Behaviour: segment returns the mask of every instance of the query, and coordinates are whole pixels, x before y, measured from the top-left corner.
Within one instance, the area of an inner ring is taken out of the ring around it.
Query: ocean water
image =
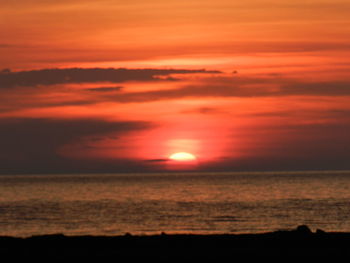
[[[116,174],[60,175],[0,175],[0,235],[25,237],[35,235],[62,233],[68,235],[122,235],[128,232],[133,234],[146,235],[164,233],[190,233],[199,234],[222,233],[257,233],[269,231],[293,229],[300,224],[306,224],[313,230],[319,228],[328,231],[350,231],[350,171],[309,172],[201,173]]]

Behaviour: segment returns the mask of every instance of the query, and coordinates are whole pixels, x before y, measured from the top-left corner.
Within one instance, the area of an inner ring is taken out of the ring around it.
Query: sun
[[[178,152],[176,153],[175,153],[171,155],[170,155],[169,159],[176,161],[193,161],[197,159],[196,156],[190,153],[184,152]]]

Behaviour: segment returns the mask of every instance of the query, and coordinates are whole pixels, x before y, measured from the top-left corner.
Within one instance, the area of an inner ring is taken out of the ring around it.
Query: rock
[[[297,227],[296,232],[302,234],[307,235],[312,234],[312,231],[310,229],[307,225],[301,225]]]
[[[326,232],[320,229],[317,229],[316,232],[316,234],[321,235],[327,234],[326,233]]]

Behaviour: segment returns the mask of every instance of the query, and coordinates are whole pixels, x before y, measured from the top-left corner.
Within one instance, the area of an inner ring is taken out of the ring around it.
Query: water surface
[[[211,233],[256,233],[293,228],[301,224],[307,224],[313,229],[320,228],[327,231],[350,231],[350,171],[322,172],[201,173],[118,174],[44,175],[0,175],[0,235],[25,236],[60,233],[68,235],[119,235],[128,232],[135,234],[184,233],[206,234]]]

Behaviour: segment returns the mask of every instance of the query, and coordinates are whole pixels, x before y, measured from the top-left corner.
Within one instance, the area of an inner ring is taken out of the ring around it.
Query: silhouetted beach
[[[283,262],[299,258],[328,259],[338,259],[349,256],[350,233],[326,232],[319,230],[313,232],[306,226],[299,226],[295,230],[270,232],[261,234],[217,235],[170,235],[164,234],[148,236],[135,236],[128,234],[121,236],[67,236],[59,234],[55,235],[34,236],[26,238],[0,237],[0,250],[1,258],[42,260],[55,261],[72,259],[115,260],[119,262],[129,262],[133,259],[137,262],[148,260],[152,262],[165,262],[174,261],[178,262],[197,261],[216,262],[233,261],[239,259],[251,260],[268,259],[275,261]]]

